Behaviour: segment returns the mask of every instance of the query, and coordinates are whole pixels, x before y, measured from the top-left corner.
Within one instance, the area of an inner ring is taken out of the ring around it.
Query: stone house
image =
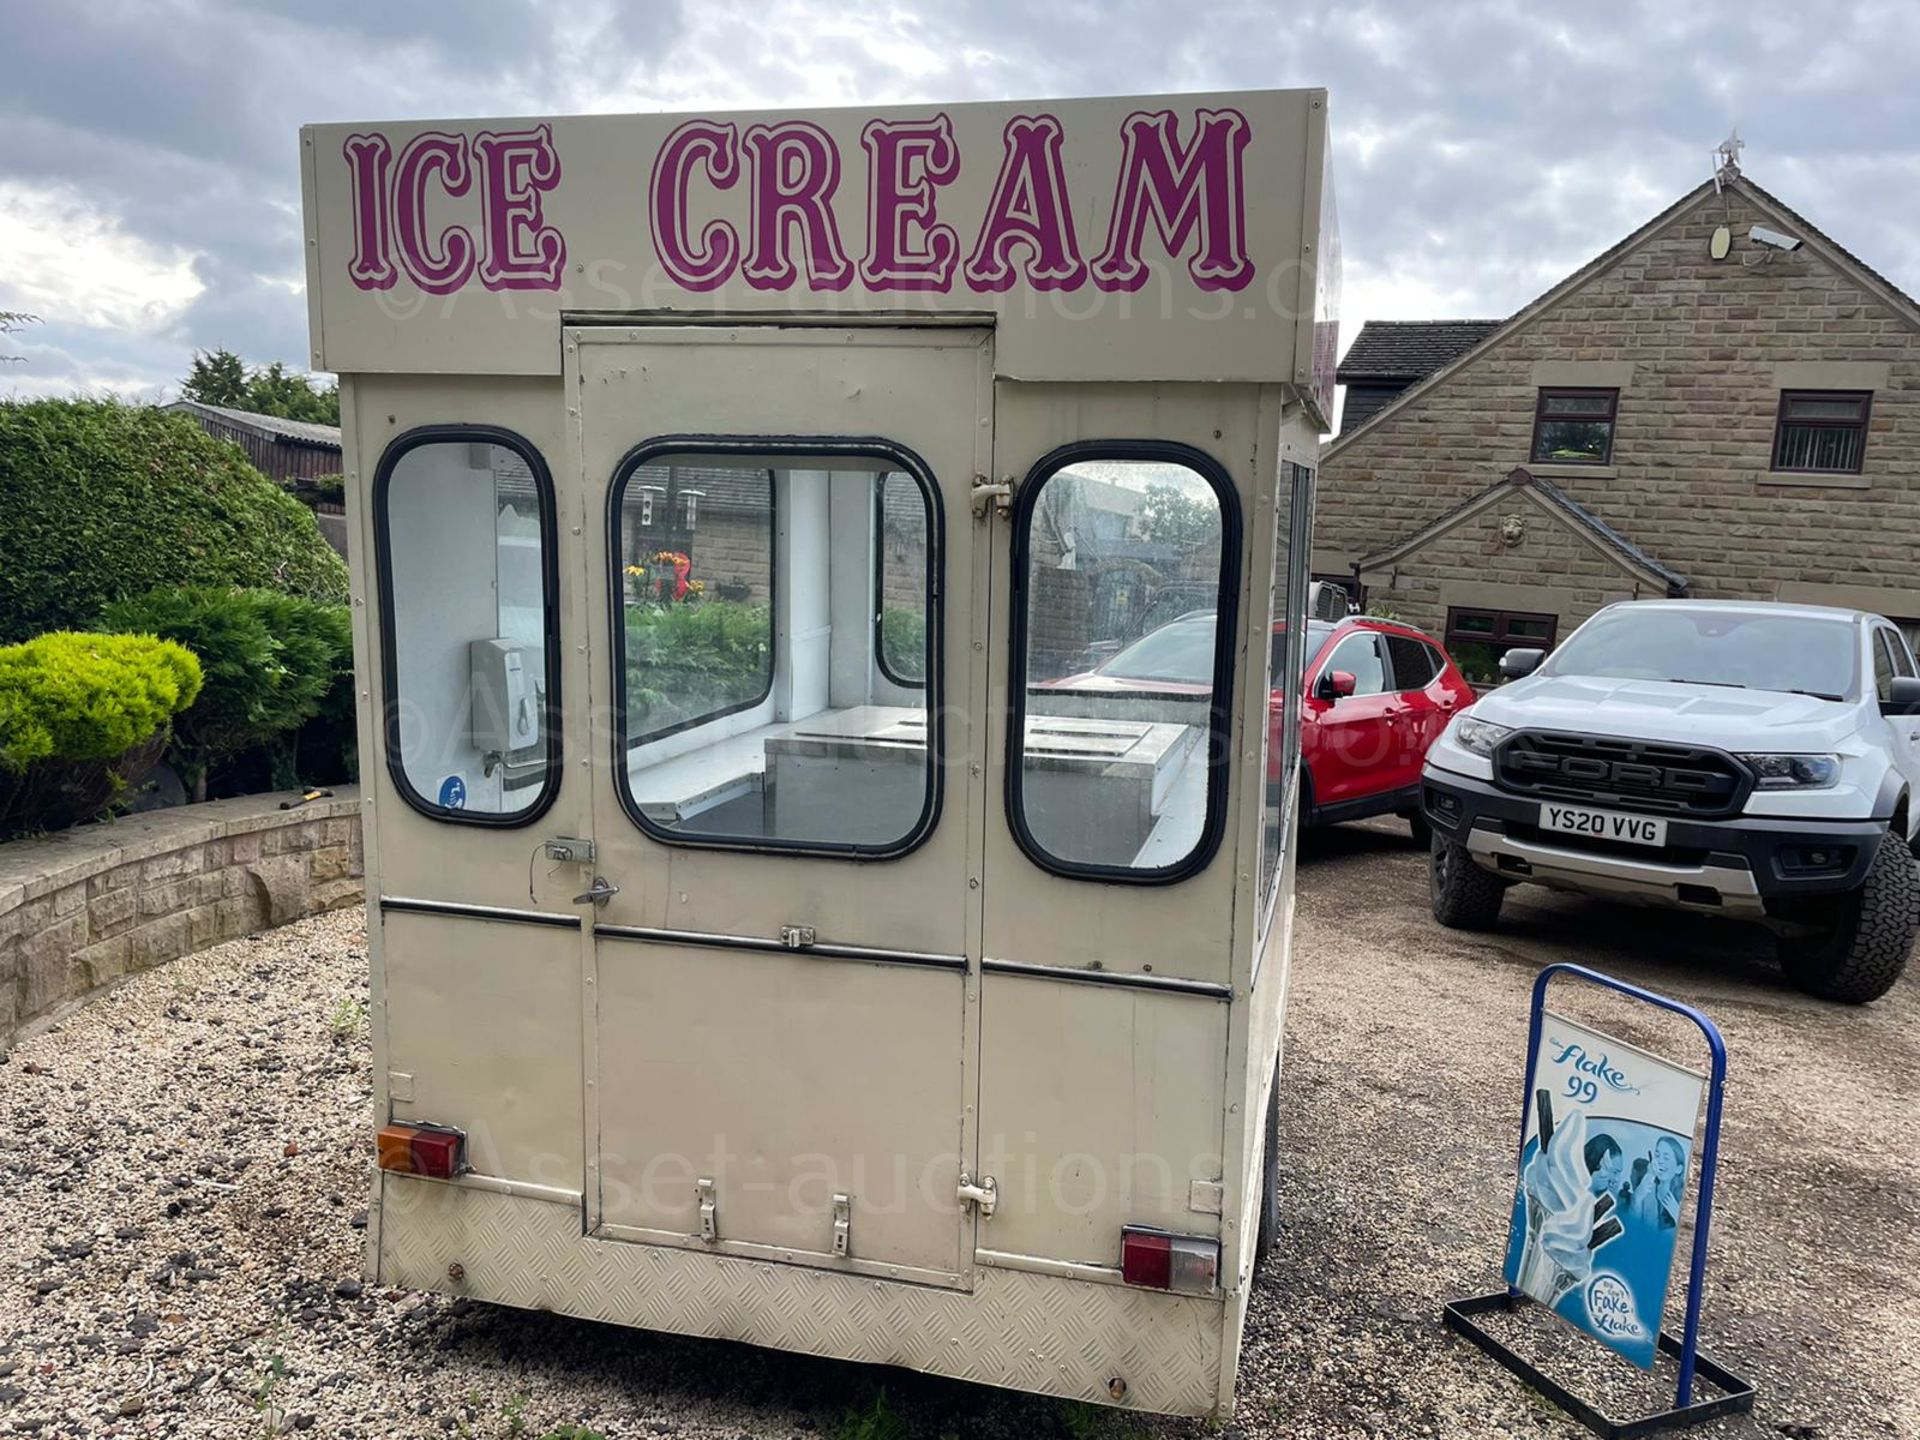
[[[1772,599],[1873,609],[1920,634],[1920,304],[1731,166],[1507,320],[1476,335],[1480,321],[1362,329],[1338,375],[1363,402],[1322,451],[1313,570],[1358,587],[1365,602],[1441,635],[1472,677],[1485,680],[1510,645],[1552,645],[1604,603],[1651,596]]]
[[[773,485],[771,471],[695,466],[646,465],[636,471],[625,488],[622,530],[626,564],[646,567],[654,554],[667,551],[685,554],[691,563],[690,575],[709,587],[716,598],[764,603],[770,598],[773,555]]]

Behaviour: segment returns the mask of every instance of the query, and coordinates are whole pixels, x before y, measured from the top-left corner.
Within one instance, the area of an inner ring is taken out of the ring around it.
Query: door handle
[[[602,906],[615,895],[619,893],[620,887],[607,881],[603,876],[596,875],[590,888],[586,892],[572,897],[575,905],[591,903],[596,906]]]

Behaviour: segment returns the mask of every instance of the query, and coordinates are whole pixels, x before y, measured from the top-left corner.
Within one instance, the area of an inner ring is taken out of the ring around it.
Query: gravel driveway
[[[608,1436],[1202,1436],[1210,1427],[1129,1417],[918,1377],[359,1287],[369,1096],[363,936],[354,911],[223,946],[140,977],[16,1048],[0,1070],[0,1156],[9,1222],[0,1236],[0,1434],[260,1437],[278,1430],[351,1440],[590,1433]],[[1581,1436],[1581,1431],[1437,1326],[1440,1299],[1496,1287],[1530,982],[1543,962],[1576,958],[1700,1003],[1721,1022],[1733,1055],[1721,1213],[1705,1330],[1709,1349],[1762,1387],[1754,1417],[1700,1433],[1749,1436],[1920,1437],[1920,1197],[1915,1129],[1920,981],[1861,1011],[1822,1006],[1781,988],[1757,933],[1524,890],[1512,896],[1502,933],[1484,940],[1440,931],[1425,914],[1423,853],[1385,823],[1311,838],[1301,869],[1301,906],[1285,1085],[1285,1232],[1252,1303],[1234,1434],[1288,1436]],[[1579,1008],[1630,1038],[1684,1054],[1685,1037],[1603,1002]],[[1612,1365],[1577,1372],[1624,1409],[1652,1401],[1635,1371]],[[1514,1339],[1556,1366],[1584,1357],[1547,1328],[1520,1327]]]

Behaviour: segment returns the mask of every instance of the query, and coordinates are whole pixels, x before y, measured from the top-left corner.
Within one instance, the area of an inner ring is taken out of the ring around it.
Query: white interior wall
[[[777,500],[776,616],[775,720],[801,720],[826,708],[830,699],[830,656],[833,628],[831,586],[831,475],[818,469],[776,472]]]
[[[832,475],[830,491],[831,549],[830,603],[833,620],[830,654],[829,699],[834,708],[849,708],[872,703],[876,670],[874,651],[875,609],[874,476],[869,472],[837,472]]]

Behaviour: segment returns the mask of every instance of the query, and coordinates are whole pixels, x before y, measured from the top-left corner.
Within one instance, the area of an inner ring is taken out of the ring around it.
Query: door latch
[[[837,1257],[847,1257],[850,1252],[850,1195],[836,1193],[833,1197],[833,1230],[832,1253]]]
[[[957,1192],[957,1199],[963,1207],[970,1206],[975,1207],[983,1218],[991,1218],[997,1206],[997,1183],[992,1176],[981,1176],[977,1182],[967,1171],[960,1174]]]
[[[715,1188],[715,1183],[712,1178],[702,1177],[697,1182],[697,1192],[699,1201],[700,1237],[704,1242],[713,1243],[718,1239]]]
[[[596,875],[590,888],[585,892],[572,898],[575,905],[591,903],[597,907],[603,906],[615,895],[619,893],[620,887],[608,881],[602,876]]]
[[[984,474],[976,474],[973,478],[971,489],[971,504],[975,518],[984,518],[990,502],[1003,518],[1009,514],[1014,490],[1014,482],[1011,476],[1000,482],[993,482]]]

